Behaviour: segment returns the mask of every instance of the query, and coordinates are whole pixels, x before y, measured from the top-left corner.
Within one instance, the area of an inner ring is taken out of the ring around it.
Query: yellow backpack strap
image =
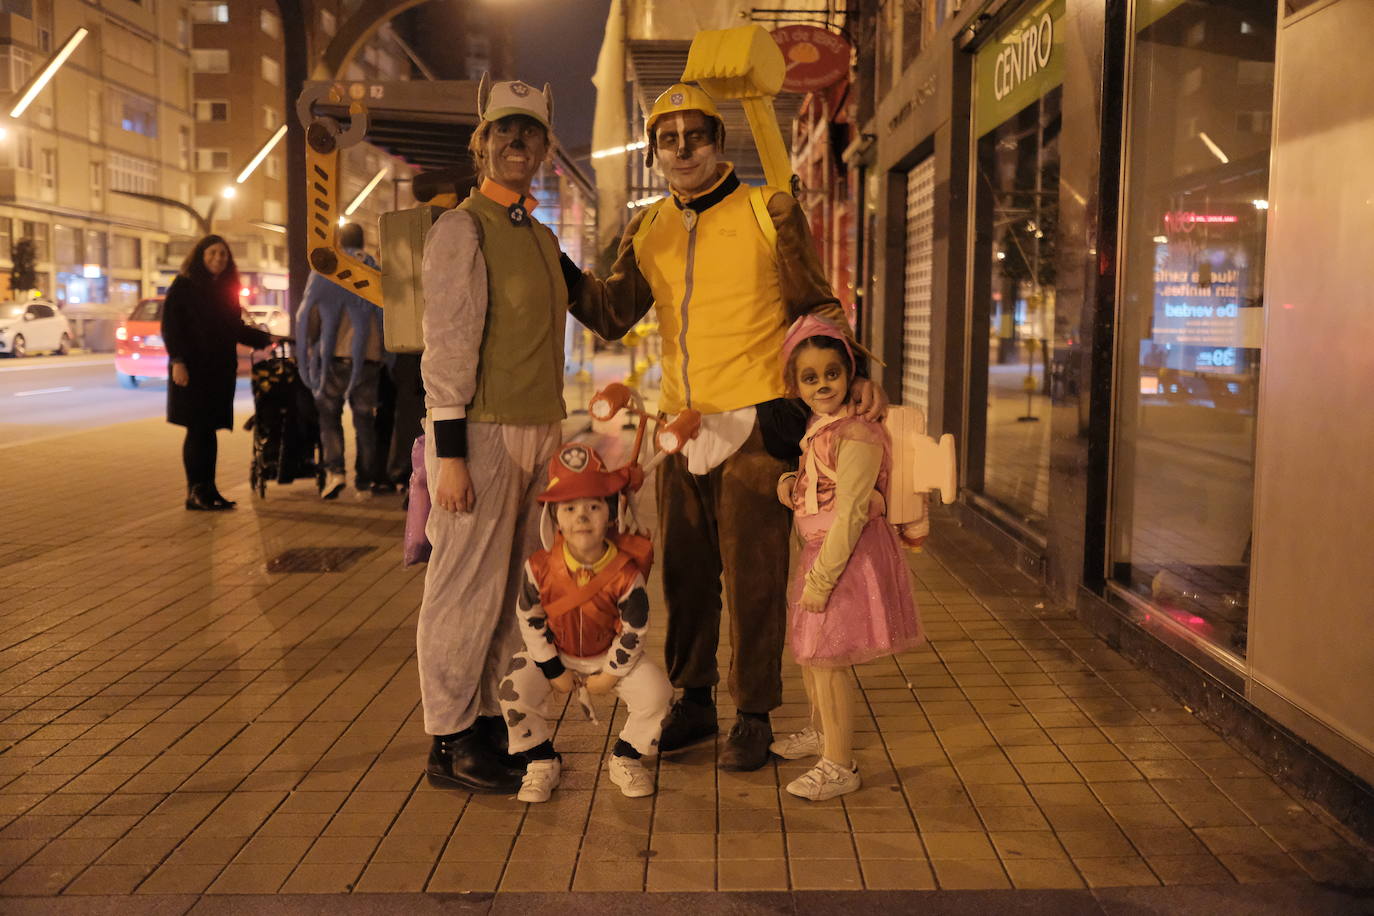
[[[777,192],[776,188],[765,186],[750,188],[750,202],[760,229],[770,248],[776,249],[777,239],[776,227],[767,206],[768,201],[772,194]]]
[[[640,223],[632,239],[632,246],[636,256],[636,260],[639,260],[641,247],[660,211],[671,200],[666,196],[650,206]]]

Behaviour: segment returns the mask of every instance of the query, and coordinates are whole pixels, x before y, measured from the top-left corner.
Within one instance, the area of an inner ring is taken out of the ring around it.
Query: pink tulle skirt
[[[798,528],[806,539],[789,592],[790,645],[798,663],[824,667],[847,666],[914,649],[924,641],[912,590],[910,574],[895,531],[883,516],[872,518],[865,526],[823,613],[810,613],[801,608],[799,601],[806,572],[815,560],[824,539],[824,530],[818,530],[821,517],[810,519],[798,518]]]

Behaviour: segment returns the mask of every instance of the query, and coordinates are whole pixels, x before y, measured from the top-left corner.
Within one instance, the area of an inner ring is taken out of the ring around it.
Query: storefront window
[[[1027,7],[998,31],[977,54],[975,125],[977,130],[971,331],[973,344],[968,436],[969,486],[1034,534],[1042,531],[1048,512],[1049,406],[1055,385],[1055,305],[1063,51],[1060,26],[1064,0],[1042,0]]]
[[[1134,64],[1130,87],[1121,298],[1118,315],[1119,369],[1111,575],[1120,586],[1148,598],[1179,625],[1228,652],[1244,657],[1246,647],[1257,393],[1260,364],[1268,174],[1276,33],[1274,4],[1256,0],[1224,4],[1180,4],[1175,0],[1136,0]]]

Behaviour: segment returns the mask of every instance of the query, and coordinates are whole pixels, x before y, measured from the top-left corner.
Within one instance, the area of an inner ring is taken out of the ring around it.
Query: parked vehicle
[[[60,355],[68,353],[72,345],[72,337],[67,319],[50,300],[34,300],[26,303],[9,302],[0,304],[0,352],[16,358],[39,352],[52,352]]]
[[[160,332],[164,297],[155,297],[142,300],[116,330],[116,347],[115,366],[118,379],[123,388],[136,388],[141,380],[166,380],[169,373],[167,352]],[[253,360],[253,353],[248,347],[238,346],[238,374],[244,376],[250,373]],[[259,323],[245,312],[244,319],[255,326]]]
[[[120,384],[128,388],[138,387],[139,379],[164,380],[168,377],[168,358],[161,334],[163,297],[143,299],[116,330],[116,344],[115,367]]]
[[[247,305],[244,310],[247,314],[245,320],[249,323],[278,337],[291,337],[291,320],[289,315],[277,306],[271,305]]]

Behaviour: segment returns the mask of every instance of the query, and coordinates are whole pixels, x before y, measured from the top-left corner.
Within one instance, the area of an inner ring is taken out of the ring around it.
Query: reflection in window
[[[1261,353],[1262,303],[1275,32],[1272,3],[1184,4],[1158,16],[1147,0],[1139,0],[1130,104],[1131,119],[1125,194],[1127,221],[1122,244],[1122,294],[1118,317],[1119,369],[1112,551],[1114,580],[1154,601],[1171,619],[1220,647],[1243,656],[1246,646],[1256,403]],[[1177,88],[1188,73],[1201,73],[1198,92],[1181,97]],[[1192,47],[1186,38],[1203,30],[1207,46]]]
[[[1049,403],[1054,393],[1056,252],[1058,225],[1060,105],[1063,90],[1057,86],[978,139],[977,153],[974,302],[974,342],[986,345],[985,361],[975,354],[976,375],[970,413],[970,457],[982,452],[982,492],[1033,529],[1042,529],[1048,510]],[[985,409],[980,411],[979,384],[985,373]]]

